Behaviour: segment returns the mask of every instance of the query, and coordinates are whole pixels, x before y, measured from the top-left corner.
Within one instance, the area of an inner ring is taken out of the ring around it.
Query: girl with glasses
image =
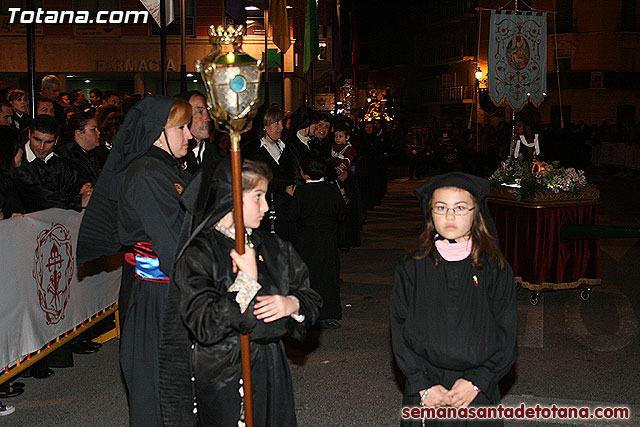
[[[509,370],[516,358],[517,311],[513,271],[499,250],[494,223],[489,213],[486,201],[489,193],[489,181],[457,171],[434,177],[415,191],[425,214],[425,230],[421,237],[422,244],[418,250],[402,259],[397,268],[391,302],[392,343],[396,361],[406,377],[403,406],[452,407],[485,406],[498,404],[500,397],[498,382]],[[424,420],[402,419],[402,425],[447,425],[455,420]],[[501,425],[500,420],[493,420],[494,424]]]

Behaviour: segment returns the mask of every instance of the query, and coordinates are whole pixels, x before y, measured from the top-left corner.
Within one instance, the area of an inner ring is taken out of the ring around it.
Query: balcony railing
[[[428,5],[427,10],[429,18],[434,22],[444,22],[457,19],[467,14],[475,13],[475,10],[478,6],[478,0],[449,0],[447,1],[438,1]]]
[[[467,57],[475,57],[475,47],[471,47],[468,43],[462,42],[445,44],[445,43],[432,42],[423,45],[421,49],[416,49],[414,55],[416,64],[428,66],[455,62],[463,60]]]
[[[466,85],[462,86],[457,86],[438,88],[431,88],[426,90],[425,101],[428,102],[453,102],[473,99],[473,95],[475,88],[473,85]]]
[[[454,60],[461,59],[463,55],[463,44],[461,43],[459,44],[444,46],[431,50],[428,50],[424,63],[428,64],[449,61]]]

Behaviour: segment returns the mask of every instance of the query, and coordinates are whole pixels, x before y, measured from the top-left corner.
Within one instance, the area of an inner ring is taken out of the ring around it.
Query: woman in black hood
[[[190,179],[180,160],[186,155],[191,135],[187,126],[191,117],[191,106],[184,101],[167,97],[151,96],[143,99],[129,111],[113,142],[113,147],[95,187],[80,228],[78,243],[78,264],[125,249],[126,251],[119,301],[121,330],[120,363],[128,390],[130,422],[132,426],[163,426],[160,408],[158,360],[159,341],[169,279],[172,272],[174,256],[184,217],[184,210],[180,203],[180,195]]]
[[[308,269],[290,243],[258,228],[261,220],[268,208],[265,197],[271,173],[267,164],[245,160],[242,167],[243,215],[247,245],[245,255],[235,253],[235,233],[232,213],[233,203],[230,160],[224,160],[215,171],[210,186],[208,208],[202,221],[177,252],[173,280],[170,288],[161,347],[161,393],[165,426],[181,426],[197,424],[201,426],[235,426],[244,416],[241,388],[240,335],[250,333],[254,415],[255,426],[288,427],[296,425],[291,375],[282,340],[285,334],[300,339],[307,328],[315,322],[321,302],[319,295],[309,287]],[[193,362],[190,375],[186,375],[189,361]],[[187,335],[190,339],[188,348],[184,343]],[[248,315],[241,314],[247,308]]]

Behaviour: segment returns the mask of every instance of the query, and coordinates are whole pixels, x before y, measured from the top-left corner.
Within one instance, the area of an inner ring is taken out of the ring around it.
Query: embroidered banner
[[[37,350],[82,322],[117,301],[121,275],[122,254],[108,257],[78,267],[76,263],[76,246],[77,234],[83,214],[71,210],[49,209],[20,217],[0,221],[0,243],[2,250],[0,261],[0,369],[15,363],[17,359]]]
[[[508,105],[516,111],[520,111],[529,100],[536,108],[542,103],[546,89],[547,25],[546,12],[520,12],[491,10],[488,61],[488,78],[489,94],[496,106]]]

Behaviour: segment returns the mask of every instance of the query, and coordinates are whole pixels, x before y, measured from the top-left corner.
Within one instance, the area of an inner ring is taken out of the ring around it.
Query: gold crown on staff
[[[226,29],[221,25],[215,26],[211,25],[208,32],[210,38],[210,42],[221,45],[232,44],[236,45],[238,44],[242,44],[244,33],[245,35],[245,29],[243,25],[239,25],[235,27],[230,24]]]
[[[213,46],[213,50],[202,60],[195,60],[194,69],[201,74],[207,97],[207,104],[208,110],[217,128],[224,132],[228,131],[241,133],[251,129],[251,122],[257,111],[257,104],[261,73],[261,62],[242,51],[242,39],[246,29],[243,25],[225,27],[219,26],[209,28],[210,42]]]

